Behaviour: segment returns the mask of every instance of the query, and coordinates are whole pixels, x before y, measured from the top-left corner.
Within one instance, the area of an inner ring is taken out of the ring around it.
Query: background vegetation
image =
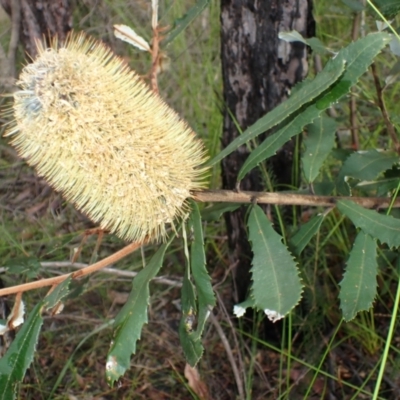
[[[331,212],[301,257],[300,271],[306,287],[302,302],[282,324],[266,330],[262,315],[256,314],[243,320],[233,318],[231,270],[223,221],[204,224],[208,271],[211,275],[218,302],[204,335],[205,354],[198,367],[204,389],[212,399],[234,399],[241,384],[246,399],[310,398],[345,399],[372,398],[392,312],[398,279],[398,268],[387,253],[381,252],[378,296],[373,310],[361,313],[349,323],[343,322],[338,299],[339,284],[343,275],[343,269],[356,234],[354,226],[337,212]],[[103,373],[112,331],[110,321],[122,307],[131,289],[132,276],[157,250],[151,247],[118,263],[112,273],[101,272],[76,285],[76,292],[85,291],[81,297],[68,299],[62,314],[46,317],[33,363],[18,393],[20,399],[187,399],[201,396],[184,376],[185,361],[179,343],[178,328],[181,315],[179,302],[181,281],[185,262],[181,241],[175,241],[169,249],[163,266],[162,277],[151,284],[150,322],[145,327],[130,369],[115,388],[108,387]],[[19,267],[24,280],[65,273],[72,255],[81,248],[83,230],[94,227],[83,215],[79,214],[18,158],[5,139],[0,138],[0,259],[3,267]],[[166,50],[170,66],[159,78],[161,94],[190,124],[203,139],[212,157],[219,152],[221,129],[221,75],[219,57],[219,2],[211,1],[209,7]],[[113,23],[130,25],[143,37],[150,39],[150,6],[148,1],[105,1],[84,0],[75,3],[74,27],[105,41],[139,73],[145,75],[149,68],[149,57],[113,37]],[[372,75],[367,73],[356,88],[360,149],[384,148],[388,145],[381,114],[376,104],[376,88]],[[338,50],[351,41],[354,16],[343,1],[316,1],[314,11],[319,39],[330,49]],[[337,174],[339,161],[351,146],[348,103],[346,99],[330,109],[339,123],[337,150],[324,165],[324,178],[333,181]],[[386,399],[400,397],[398,335],[396,330],[387,361],[380,396]],[[107,234],[98,249],[95,234],[83,244],[79,262],[84,263],[103,258],[123,245],[116,237]],[[194,1],[167,1],[160,5],[161,25],[170,25],[184,14]],[[393,123],[399,124],[399,85],[395,82],[384,91],[386,104]],[[382,83],[396,61],[395,56],[386,51],[375,63]],[[31,309],[47,292],[39,290],[25,294],[26,305]],[[9,35],[7,20],[2,18],[0,38],[3,45],[7,46]],[[218,167],[214,167],[211,176],[211,188],[221,187]],[[9,286],[21,281],[21,274],[3,275],[4,282]],[[365,31],[374,31],[374,18],[367,13]],[[301,219],[306,222],[314,210],[302,209]],[[320,60],[311,57],[312,76]],[[23,65],[24,56],[20,53],[19,66]],[[239,373],[239,383],[235,376],[235,368]],[[331,56],[322,56],[323,63]]]

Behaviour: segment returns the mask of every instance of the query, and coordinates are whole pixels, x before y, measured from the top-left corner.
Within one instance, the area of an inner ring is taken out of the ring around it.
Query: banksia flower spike
[[[20,90],[14,93],[13,119],[6,133],[20,154],[67,199],[102,227],[125,239],[134,241],[151,240],[155,241],[166,238],[167,227],[187,214],[186,199],[191,196],[190,192],[204,187],[205,169],[201,166],[206,160],[205,152],[202,144],[184,121],[141,81],[137,74],[131,70],[103,44],[82,34],[72,34],[64,45],[59,46],[55,41],[49,49],[40,44],[38,57],[24,68],[17,83]]]

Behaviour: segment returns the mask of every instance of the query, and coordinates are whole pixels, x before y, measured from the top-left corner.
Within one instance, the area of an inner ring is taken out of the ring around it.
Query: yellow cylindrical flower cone
[[[131,70],[103,44],[82,34],[73,34],[62,47],[55,42],[49,49],[40,45],[38,57],[23,69],[17,84],[20,90],[14,93],[13,119],[5,135],[12,137],[11,143],[26,160],[57,190],[103,228],[109,230],[124,239],[135,241],[165,239],[167,227],[177,220],[184,218],[187,212],[186,199],[190,197],[190,191],[204,188],[204,169],[201,165],[207,160],[203,145],[184,121],[140,80],[137,74]]]

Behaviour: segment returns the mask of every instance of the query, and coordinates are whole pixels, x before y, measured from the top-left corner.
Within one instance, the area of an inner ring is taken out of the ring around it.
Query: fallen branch
[[[272,192],[231,191],[233,190],[205,190],[203,191],[194,191],[191,193],[194,199],[201,202],[216,202],[239,203],[247,203],[268,204],[302,206],[315,206],[330,207],[335,206],[339,200],[349,200],[363,207],[376,209],[389,207],[392,201],[390,197],[359,197],[337,196],[323,196],[303,194]],[[392,207],[396,208],[400,208],[400,198],[393,202]]]
[[[100,261],[85,268],[79,270],[71,274],[70,273],[55,277],[36,281],[14,286],[6,288],[0,289],[0,297],[11,294],[23,292],[43,287],[58,285],[71,275],[73,279],[80,278],[106,267],[116,262],[130,254],[142,246],[145,243],[139,243],[135,242],[130,244],[122,249]]]
[[[205,190],[203,191],[192,191],[192,196],[195,200],[205,202],[255,203],[262,204],[290,205],[315,206],[333,207],[340,200],[349,200],[366,208],[386,208],[390,206],[392,199],[380,197],[351,197],[329,196],[305,195],[289,193],[261,192],[218,190]],[[94,272],[104,268],[118,261],[141,247],[145,243],[132,243],[115,253],[101,261],[72,273],[73,279],[80,278]],[[3,289],[0,289],[0,297],[7,295],[31,290],[47,286],[53,286],[58,284],[65,280],[70,274],[65,274],[60,276],[36,281]],[[397,199],[393,202],[392,207],[400,208],[400,199]]]

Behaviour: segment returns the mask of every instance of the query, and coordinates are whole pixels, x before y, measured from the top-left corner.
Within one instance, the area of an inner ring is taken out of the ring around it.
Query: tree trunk
[[[278,38],[279,32],[296,30],[306,37],[314,27],[311,11],[311,0],[221,0],[221,45],[225,111],[224,116],[222,144],[224,148],[239,135],[237,125],[244,130],[287,98],[290,89],[298,82],[304,79],[308,70],[306,46],[301,42],[287,43]],[[232,252],[232,262],[235,266],[235,279],[238,301],[246,299],[250,280],[249,276],[251,253],[245,226],[246,209],[242,208],[237,211],[226,215],[226,221],[230,248]],[[292,181],[294,141],[287,143],[269,163],[268,167],[274,176],[276,185],[299,184]],[[246,146],[243,146],[222,161],[222,179],[224,189],[235,189],[238,172],[250,153]],[[241,182],[240,189],[257,191],[264,190],[262,177],[258,169],[254,169]]]
[[[42,41],[45,38],[52,38],[56,36],[60,42],[65,40],[67,34],[72,28],[72,8],[70,0],[44,0],[40,1],[34,0],[0,0],[0,3],[4,9],[11,17],[14,22],[16,16],[12,14],[12,10],[19,9],[20,14],[19,33],[20,39],[27,53],[32,57],[36,57],[36,40]],[[17,9],[14,5],[18,4]]]

